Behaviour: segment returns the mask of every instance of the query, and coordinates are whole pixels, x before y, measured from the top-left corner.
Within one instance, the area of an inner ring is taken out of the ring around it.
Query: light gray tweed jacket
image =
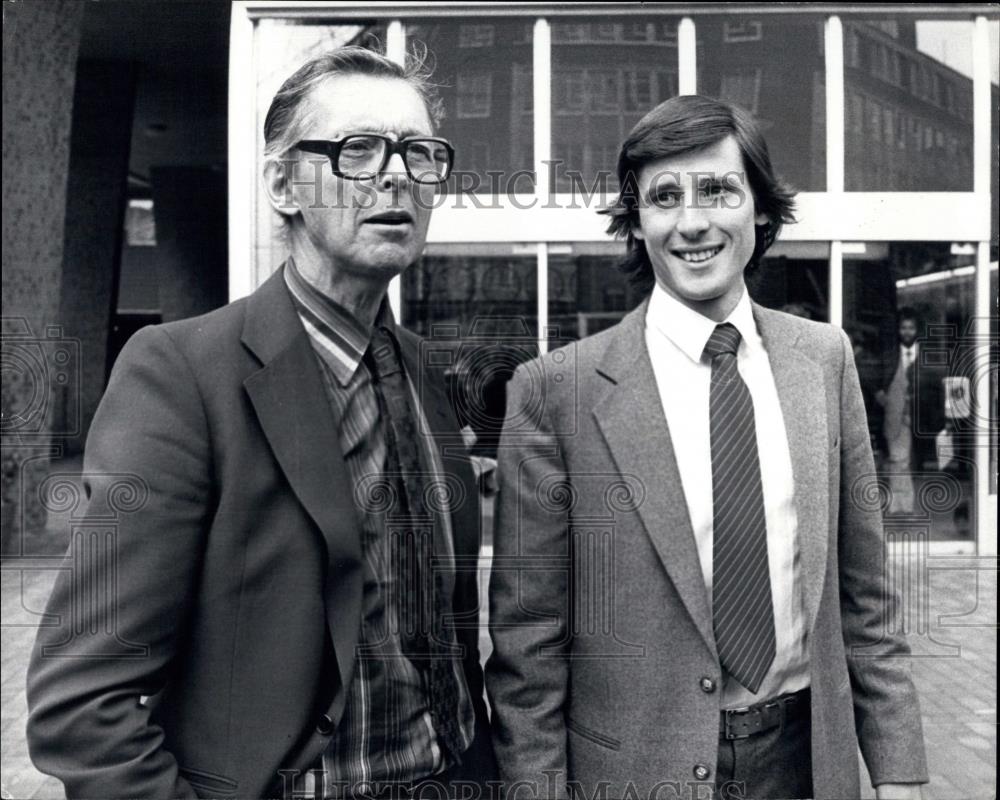
[[[564,796],[567,780],[589,797],[604,784],[608,796],[698,797],[694,766],[717,767],[719,692],[703,692],[701,678],[721,679],[708,599],[669,434],[644,339],[645,302],[614,328],[520,366],[509,386],[507,419],[501,443],[490,610],[494,651],[487,668],[487,687],[493,710],[494,744],[504,782],[535,786],[539,797]],[[754,315],[770,359],[786,425],[792,459],[811,674],[814,797],[859,798],[858,743],[874,783],[927,781],[918,698],[908,674],[908,647],[891,622],[899,599],[885,587],[883,539],[865,411],[851,348],[843,331],[754,305]]]

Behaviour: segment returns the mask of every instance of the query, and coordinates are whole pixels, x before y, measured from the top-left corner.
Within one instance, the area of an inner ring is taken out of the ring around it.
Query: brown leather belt
[[[722,710],[720,716],[719,736],[723,739],[730,740],[742,739],[765,732],[784,725],[787,720],[798,718],[809,714],[810,702],[810,690],[807,688],[794,693],[780,696],[770,701],[743,708]]]

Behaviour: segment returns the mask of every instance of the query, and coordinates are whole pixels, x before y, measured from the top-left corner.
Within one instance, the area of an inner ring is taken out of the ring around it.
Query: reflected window
[[[658,16],[620,21],[553,21],[551,29],[552,51],[552,150],[555,192],[570,192],[593,186],[613,192],[618,188],[615,172],[618,148],[639,119],[652,108],[677,93],[677,54],[676,21]]]
[[[887,20],[844,19],[845,62],[845,186],[848,191],[971,191],[973,178],[972,69],[972,21],[915,20],[909,15]]]
[[[825,106],[824,19],[821,15],[804,14],[793,16],[770,15],[754,20],[726,21],[716,16],[696,19],[697,62],[698,66],[697,84],[699,94],[728,101],[750,112],[763,132],[777,173],[799,190],[822,191],[826,188],[825,161],[826,153]]]
[[[520,19],[499,19],[487,23],[476,20],[415,20],[405,22],[407,46],[425,47],[432,54],[433,78],[444,104],[445,116],[439,132],[454,144],[456,152],[454,173],[442,191],[484,194],[513,192],[530,193],[533,189],[533,146],[532,21]]]
[[[486,118],[491,117],[492,91],[492,73],[471,73],[458,76],[457,81],[457,115],[459,119]]]

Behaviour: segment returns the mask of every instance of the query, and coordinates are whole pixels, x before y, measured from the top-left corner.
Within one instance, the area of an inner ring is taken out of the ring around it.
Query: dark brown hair
[[[617,166],[619,193],[614,205],[599,212],[611,217],[607,232],[626,241],[627,253],[619,268],[642,292],[649,293],[655,282],[654,273],[643,241],[635,237],[633,232],[639,225],[639,201],[637,176],[642,167],[657,160],[713,145],[732,135],[738,144],[757,212],[766,215],[768,223],[756,226],[756,246],[746,268],[754,268],[776,238],[783,224],[794,222],[794,191],[774,173],[765,140],[758,126],[748,113],[729,103],[697,95],[686,95],[672,98],[655,107],[637,123],[621,146]]]

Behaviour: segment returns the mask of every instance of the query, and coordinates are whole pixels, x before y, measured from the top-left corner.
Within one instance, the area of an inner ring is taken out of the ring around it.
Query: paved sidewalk
[[[964,800],[995,797],[996,745],[997,572],[995,559],[977,559],[967,556],[928,556],[917,551],[904,570],[899,559],[893,560],[893,577],[904,590],[907,626],[915,656],[912,660],[913,676],[920,693],[932,782],[924,791],[924,800]],[[2,573],[2,715],[2,781],[5,798],[63,798],[61,783],[38,773],[28,760],[24,736],[26,713],[24,675],[30,649],[55,573],[52,561],[4,562]],[[488,651],[488,639],[483,636],[484,659]],[[875,796],[869,788],[864,796]]]

